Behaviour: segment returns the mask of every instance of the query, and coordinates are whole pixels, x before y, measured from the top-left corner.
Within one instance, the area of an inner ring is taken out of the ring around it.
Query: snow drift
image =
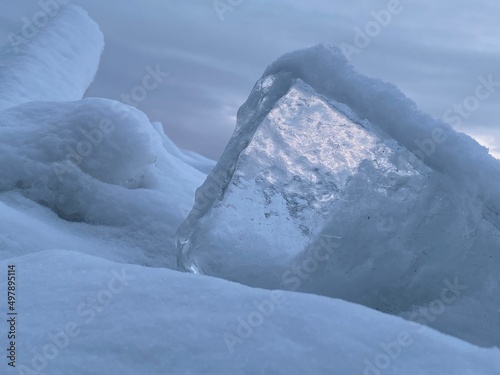
[[[48,17],[48,24],[42,28],[32,24],[24,33],[9,34],[10,44],[3,47],[0,52],[0,109],[11,107],[16,105],[33,101],[68,101],[81,99],[92,82],[96,73],[104,44],[103,36],[97,24],[91,20],[83,9],[73,5],[61,6],[57,15]]]
[[[50,23],[30,39],[17,46],[18,52],[10,46],[4,47],[0,55],[0,141],[1,154],[0,163],[0,217],[5,218],[0,233],[2,259],[57,247],[93,254],[111,260],[174,268],[176,264],[174,232],[192,205],[195,188],[203,182],[205,174],[196,169],[209,170],[212,162],[196,154],[186,155],[167,138],[160,123],[153,124],[141,111],[116,101],[93,98],[81,99],[94,77],[103,46],[103,37],[97,25],[81,8],[70,5],[60,8],[58,14],[50,19]]]
[[[431,319],[426,319],[426,324],[482,345],[499,345],[500,329],[494,314],[500,305],[499,270],[500,264],[500,197],[499,193],[500,163],[473,139],[424,114],[394,86],[356,73],[338,49],[319,46],[286,55],[269,67],[239,111],[237,127],[222,157],[197,193],[195,205],[178,231],[179,269],[220,277],[254,286],[298,290],[342,298],[395,314],[410,316],[440,299],[443,282],[458,278],[467,289],[463,298]]]
[[[94,226],[98,237],[104,236],[103,227],[115,228],[115,235],[127,243],[119,257],[115,258],[116,251],[100,253],[104,258],[134,262],[141,258],[140,264],[175,267],[175,255],[173,238],[176,230],[192,203],[194,191],[206,176],[168,152],[162,145],[170,142],[163,132],[161,125],[154,127],[142,112],[118,102],[104,99],[85,99],[80,101],[63,103],[41,102],[23,104],[0,112],[0,138],[2,142],[3,156],[0,160],[0,192],[9,193],[4,199],[9,202],[23,201],[12,194],[20,195],[49,209],[62,220],[81,224],[79,231],[88,232],[90,224]],[[23,254],[35,250],[40,251],[46,249],[49,244],[36,236],[38,225],[32,229],[32,235],[6,247],[3,257]],[[78,241],[69,248],[80,250],[84,247],[92,254],[97,253],[94,246],[81,246]]]
[[[54,250],[0,261],[0,267],[5,270],[9,264],[15,264],[23,298],[18,301],[19,340],[17,369],[5,373],[39,373],[55,375],[112,374],[136,375],[193,374],[206,375],[235,374],[239,375],[270,374],[370,374],[374,373],[416,375],[471,374],[496,375],[500,366],[500,351],[496,349],[482,349],[416,324],[351,303],[312,295],[254,289],[219,279],[190,275],[164,269],[154,269],[116,263],[74,252]],[[0,288],[6,289],[6,278],[1,278]],[[2,310],[6,307],[6,299],[0,302]]]

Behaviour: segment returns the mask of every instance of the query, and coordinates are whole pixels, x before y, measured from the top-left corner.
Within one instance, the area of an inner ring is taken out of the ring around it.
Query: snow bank
[[[104,44],[103,36],[97,24],[80,7],[69,5],[55,8],[46,14],[47,25],[24,25],[20,33],[7,35],[11,43],[0,50],[0,161],[0,216],[10,218],[1,230],[2,258],[41,251],[59,244],[65,248],[101,256],[112,260],[158,266],[175,267],[174,232],[192,205],[194,191],[202,182],[206,175],[198,170],[209,170],[213,162],[196,155],[188,156],[176,147],[164,133],[160,123],[154,126],[142,112],[117,102],[103,99],[81,99],[94,78]]]
[[[148,242],[154,242],[149,239],[146,243],[141,237],[130,233],[123,228],[72,222],[61,219],[51,210],[24,197],[18,192],[0,193],[0,221],[3,225],[0,229],[0,259],[7,259],[11,257],[40,252],[48,249],[59,248],[81,252],[120,262],[137,264],[154,265],[154,260],[147,256]],[[156,243],[158,247],[165,247],[164,243]],[[161,257],[159,263],[165,262],[164,257]]]
[[[4,374],[41,373],[54,375],[81,374],[189,374],[193,375],[248,374],[379,374],[465,374],[497,375],[500,367],[500,350],[482,349],[424,327],[347,302],[304,294],[253,289],[219,279],[191,275],[163,269],[153,269],[115,263],[74,252],[54,250],[0,262],[1,269],[6,269],[9,264],[15,264],[20,295],[16,305],[18,328],[16,369],[5,369]],[[6,289],[6,278],[1,278],[0,288]],[[1,299],[1,309],[5,312],[6,300]]]
[[[0,160],[0,192],[11,193],[3,199],[14,209],[19,209],[17,194],[48,208],[60,218],[58,222],[53,216],[50,221],[54,239],[68,221],[75,223],[68,235],[78,239],[92,232],[102,244],[96,247],[86,240],[69,248],[94,254],[107,243],[101,239],[112,236],[108,244],[112,251],[99,253],[105,258],[123,261],[159,266],[173,267],[175,263],[173,235],[192,203],[194,192],[206,176],[169,153],[161,144],[167,139],[161,128],[155,129],[142,112],[118,102],[104,99],[85,99],[80,101],[63,103],[41,102],[23,104],[0,112],[0,146],[3,156]],[[2,253],[2,258],[43,250],[54,245],[54,241],[44,237],[41,225],[35,225],[29,237],[16,236],[14,231],[8,235],[16,237]],[[116,250],[117,242],[112,238],[119,238],[127,243],[120,252]],[[87,229],[90,223],[95,230]],[[34,222],[40,217],[35,213]]]
[[[104,43],[103,36],[98,26],[87,14],[83,9],[73,5],[62,6],[55,15],[47,15],[48,25],[41,27],[34,25],[24,26],[21,33],[8,35],[11,44],[4,46],[0,51],[0,110],[6,108],[32,101],[68,101],[81,99],[92,82],[96,73]]]

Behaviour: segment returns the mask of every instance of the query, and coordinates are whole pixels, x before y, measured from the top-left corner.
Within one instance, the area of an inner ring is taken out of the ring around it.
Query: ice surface
[[[386,144],[372,131],[340,111],[341,105],[320,97],[307,85],[299,79],[276,104],[252,135],[252,140],[244,150],[240,152],[238,161],[222,199],[199,224],[191,240],[189,255],[194,263],[202,263],[204,272],[235,280],[241,280],[247,269],[251,271],[248,282],[269,287],[268,275],[275,276],[267,267],[274,271],[282,265],[288,265],[320,233],[341,193],[365,160],[376,161],[376,168],[389,174],[388,179],[403,180],[413,189],[422,189],[424,182],[421,174],[407,163],[406,169],[398,169],[388,161],[394,155],[393,148],[398,144]],[[266,77],[257,88],[265,94],[269,87]],[[244,252],[250,243],[252,252]],[[216,274],[210,269],[217,269]]]
[[[383,313],[343,301],[305,294],[254,289],[219,279],[197,276],[164,269],[155,269],[116,263],[76,252],[53,250],[0,261],[0,269],[7,269],[8,264],[15,264],[20,295],[17,303],[18,339],[17,369],[3,369],[5,375],[22,373],[26,374],[75,375],[86,374],[161,375],[170,374],[189,375],[322,374],[357,375],[377,373],[415,375],[471,374],[497,375],[500,367],[500,351],[496,349],[481,349],[452,337]],[[0,288],[6,289],[6,278],[0,278]],[[2,299],[0,306],[4,312],[6,300]]]
[[[104,46],[103,36],[98,26],[87,14],[83,9],[73,5],[59,6],[58,13],[46,18],[49,23],[43,27],[33,25],[24,27],[24,33],[8,35],[11,42],[0,50],[0,110],[31,101],[68,101],[81,99],[92,82],[98,67],[101,53]]]
[[[482,345],[500,345],[500,327],[495,316],[500,306],[499,270],[500,264],[500,244],[499,193],[500,163],[470,137],[456,132],[447,125],[420,112],[413,103],[392,85],[365,77],[355,71],[337,49],[319,46],[284,56],[268,68],[239,112],[236,130],[225,152],[197,194],[193,209],[179,230],[179,265],[181,269],[220,277],[254,286],[298,290],[338,297],[367,305],[380,310],[409,317],[439,300],[447,282],[457,280],[465,288],[459,300],[424,323]]]
[[[367,77],[355,70],[338,48],[320,45],[314,47],[286,54],[268,67],[264,73],[264,77],[286,71],[290,76],[302,79],[318,93],[347,105],[359,118],[364,119],[379,127],[392,138],[400,143],[435,170],[444,173],[483,199],[487,205],[486,211],[491,211],[496,217],[496,223],[500,225],[500,186],[490,182],[500,175],[500,164],[498,160],[489,155],[487,149],[465,134],[453,130],[447,123],[435,119],[419,110],[414,102],[408,98],[395,86],[382,80]]]

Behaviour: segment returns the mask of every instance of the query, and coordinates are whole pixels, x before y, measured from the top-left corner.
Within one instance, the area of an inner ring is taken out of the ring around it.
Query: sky
[[[73,4],[83,7],[100,26],[105,36],[106,45],[98,75],[86,95],[121,100],[123,95],[130,95],[150,69],[158,69],[169,74],[158,88],[149,92],[137,105],[153,121],[161,121],[169,137],[181,147],[195,151],[213,159],[220,156],[235,127],[237,111],[266,67],[284,53],[322,43],[342,46],[355,67],[362,73],[394,83],[424,111],[437,118],[445,118],[456,129],[472,136],[489,148],[493,155],[500,157],[500,52],[500,2],[493,0],[478,0],[473,2],[462,0],[291,0],[73,0]],[[41,4],[51,2],[68,3],[68,0],[21,0],[2,4],[3,11],[0,17],[0,44],[8,43],[8,33],[21,31],[24,24],[43,8]]]

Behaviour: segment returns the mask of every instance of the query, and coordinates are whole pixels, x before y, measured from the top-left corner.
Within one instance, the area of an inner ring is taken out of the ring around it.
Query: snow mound
[[[268,68],[238,113],[237,127],[224,153],[196,195],[195,205],[178,231],[179,269],[224,278],[253,286],[298,290],[341,298],[409,318],[440,299],[444,281],[459,279],[466,289],[462,298],[424,323],[482,345],[499,345],[500,329],[494,317],[500,305],[500,284],[497,270],[500,266],[500,218],[499,193],[500,163],[470,137],[457,133],[445,124],[422,113],[392,85],[362,76],[351,67],[339,50],[320,46],[284,56]],[[478,306],[483,306],[481,324],[477,324]]]
[[[48,24],[43,27],[31,25],[29,40],[26,27],[21,34],[9,34],[10,43],[0,51],[0,160],[0,217],[9,218],[0,230],[1,258],[42,251],[58,245],[117,261],[157,266],[175,267],[176,262],[174,238],[175,231],[191,207],[195,190],[205,178],[204,170],[209,170],[214,163],[196,154],[188,155],[177,148],[164,133],[161,124],[152,124],[142,112],[115,101],[92,98],[80,101],[94,78],[104,44],[103,36],[97,24],[79,6],[60,6],[55,14],[48,14]]]
[[[81,99],[92,82],[96,73],[104,44],[103,36],[98,26],[87,14],[83,9],[73,5],[62,6],[57,15],[50,17],[47,25],[42,28],[34,26],[29,31],[29,35],[20,34],[8,34],[11,44],[3,47],[0,52],[0,110],[17,105],[33,101],[69,101]]]
[[[54,250],[0,262],[1,269],[15,264],[18,284],[23,286],[22,296],[16,303],[18,330],[16,369],[6,370],[5,374],[40,373],[55,375],[78,374],[188,374],[195,375],[224,374],[369,374],[373,373],[396,374],[469,374],[496,375],[500,366],[500,352],[496,349],[482,349],[416,324],[343,301],[305,294],[254,289],[218,279],[196,276],[163,269],[150,269],[138,266],[120,264],[73,252]],[[0,288],[6,289],[6,278],[1,278]],[[0,307],[6,312],[6,300],[2,299]]]
[[[127,243],[121,252],[114,250],[100,255],[110,259],[144,264],[171,267],[175,266],[174,232],[192,204],[194,191],[206,176],[169,153],[162,145],[168,139],[160,126],[155,128],[144,114],[136,109],[111,100],[91,98],[67,103],[41,102],[23,104],[0,112],[0,137],[3,156],[0,160],[0,192],[4,193],[4,202],[17,211],[25,203],[21,196],[48,208],[55,214],[48,222],[54,225],[52,236],[39,237],[46,231],[32,230],[32,236],[11,241],[1,258],[44,250],[54,245],[54,234],[60,232],[61,221],[76,223],[70,231],[75,238],[90,232],[99,239],[100,246],[91,246],[92,241],[83,240],[82,244],[74,244],[70,248],[94,254],[107,246],[103,238],[111,236],[102,229],[107,226],[113,234],[108,245],[111,249],[121,245],[112,238],[119,238]],[[89,224],[95,228],[89,232]]]

